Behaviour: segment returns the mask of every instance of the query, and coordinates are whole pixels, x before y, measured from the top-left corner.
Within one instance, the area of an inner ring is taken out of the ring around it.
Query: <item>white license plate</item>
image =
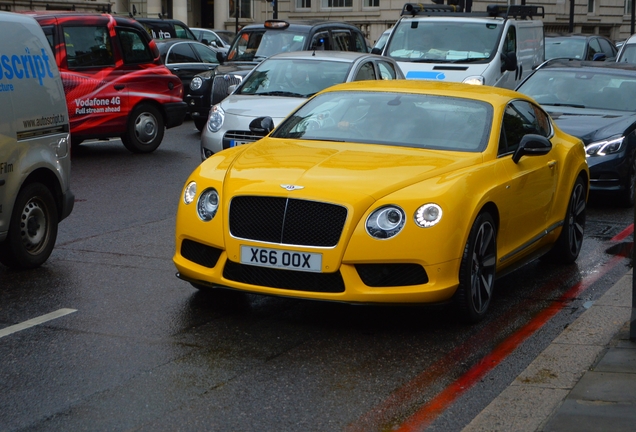
[[[292,270],[315,272],[322,272],[322,254],[282,250],[256,247],[241,245],[241,255],[240,259],[242,264]]]
[[[230,140],[230,147],[233,147],[241,145],[246,144],[253,142],[253,141],[235,140]]]

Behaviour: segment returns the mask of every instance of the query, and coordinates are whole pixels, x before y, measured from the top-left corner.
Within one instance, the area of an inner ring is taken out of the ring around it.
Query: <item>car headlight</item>
[[[388,239],[398,234],[404,226],[405,222],[405,213],[401,208],[394,205],[388,205],[374,210],[368,217],[366,221],[366,229],[368,234],[374,238],[383,239]]]
[[[205,190],[200,196],[197,205],[197,212],[200,218],[204,221],[209,221],[213,219],[218,209],[219,205],[219,194],[215,189],[211,188]]]
[[[211,109],[207,125],[208,129],[212,132],[218,132],[222,126],[224,121],[224,112],[222,108],[218,105],[214,105]]]
[[[196,195],[196,188],[197,190],[196,181],[195,183],[194,181],[189,183],[186,187],[184,191],[183,198],[183,200],[185,204],[189,204],[193,202]]]
[[[625,137],[621,136],[619,137],[606,139],[606,140],[591,143],[586,146],[586,156],[604,156],[610,154],[616,153],[620,151]]]
[[[191,80],[190,85],[190,89],[195,91],[201,88],[203,84],[203,79],[199,77],[196,76]]]
[[[463,80],[463,84],[464,83],[472,85],[484,85],[484,77],[482,76],[469,76]]]
[[[430,227],[435,225],[441,220],[442,216],[442,210],[440,206],[432,203],[428,203],[419,207],[416,212],[414,218],[417,225],[424,228]]]

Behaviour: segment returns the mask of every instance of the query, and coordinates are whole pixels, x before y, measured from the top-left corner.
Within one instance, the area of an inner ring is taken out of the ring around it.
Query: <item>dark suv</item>
[[[198,130],[204,127],[211,106],[218,103],[226,97],[231,86],[237,85],[261,61],[275,54],[286,52],[306,50],[325,50],[369,52],[363,33],[355,26],[342,22],[324,21],[290,22],[279,20],[269,20],[262,24],[255,24],[244,27],[236,36],[226,56],[217,53],[222,64],[213,71],[204,72],[195,76],[189,87],[185,89],[189,112]]]
[[[141,24],[142,24],[149,34],[154,39],[163,39],[176,38],[197,40],[197,38],[187,25],[181,21],[175,19],[159,18],[135,18]]]

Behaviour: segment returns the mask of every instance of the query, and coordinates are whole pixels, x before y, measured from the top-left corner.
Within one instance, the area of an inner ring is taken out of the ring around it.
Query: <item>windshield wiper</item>
[[[469,63],[481,61],[485,60],[489,57],[471,57],[473,58],[469,58],[453,60],[452,59],[451,63]]]
[[[560,106],[570,107],[579,108],[585,108],[585,106],[580,104],[576,104],[562,103],[554,102],[556,103],[544,103],[541,105]]]
[[[306,97],[302,94],[292,92],[284,91],[271,91],[269,92],[257,93],[254,95],[263,96],[280,96],[293,97],[304,98]]]
[[[409,60],[414,63],[447,63],[451,62],[451,61],[444,59],[413,59],[405,58],[405,60]]]

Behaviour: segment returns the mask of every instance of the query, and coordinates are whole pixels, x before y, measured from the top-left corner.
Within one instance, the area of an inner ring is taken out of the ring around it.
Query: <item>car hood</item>
[[[239,75],[244,76],[257,66],[260,62],[234,62],[232,63],[226,63],[219,65],[216,69],[216,75],[222,75],[231,73]]]
[[[267,116],[271,117],[276,125],[302,103],[306,101],[306,98],[271,96],[243,95],[231,95],[221,102],[221,106],[227,115],[231,115],[254,118],[263,116]]]
[[[610,137],[615,135],[627,133],[627,131],[631,130],[636,122],[636,113],[604,110],[589,110],[577,108],[557,107],[545,107],[560,129],[569,134],[578,137],[586,144]]]
[[[231,191],[232,195],[247,194],[279,195],[289,193],[292,197],[346,203],[364,203],[369,206],[372,201],[413,184],[482,163],[482,153],[454,152],[445,152],[403,147],[388,147],[384,145],[264,138],[258,142],[231,150],[239,153],[224,151],[203,162],[200,168],[202,176],[206,176],[206,170],[217,166],[223,170],[228,169],[225,175],[224,186],[225,191]],[[296,190],[285,192],[287,185],[295,186]],[[209,171],[210,177],[219,177]],[[461,177],[453,176],[455,180]]]

